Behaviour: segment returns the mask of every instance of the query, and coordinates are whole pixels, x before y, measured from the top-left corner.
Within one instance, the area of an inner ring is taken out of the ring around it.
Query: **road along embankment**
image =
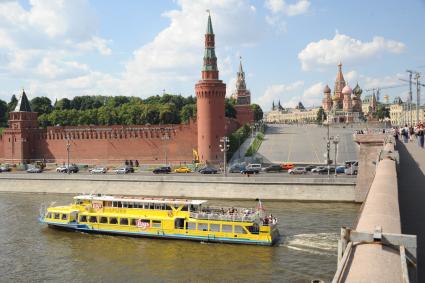
[[[174,176],[170,175],[158,176],[124,175],[126,176],[110,175],[67,175],[45,174],[34,175],[18,174],[4,174],[0,174],[0,191],[7,192],[48,193],[65,193],[69,194],[92,193],[153,196],[161,197],[200,198],[215,199],[251,199],[302,201],[322,201],[355,202],[355,178],[324,178],[270,177],[236,177],[202,176]]]

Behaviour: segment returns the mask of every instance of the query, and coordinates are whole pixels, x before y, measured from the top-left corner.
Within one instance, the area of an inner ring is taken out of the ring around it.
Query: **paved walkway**
[[[250,137],[246,139],[239,148],[233,155],[229,162],[229,164],[232,164],[238,162],[239,159],[243,159],[247,151],[254,139],[255,138]]]
[[[263,162],[275,163],[292,162],[308,164],[324,164],[325,160],[327,131],[327,127],[322,127],[315,125],[268,125],[264,139],[256,155],[263,159]],[[358,147],[353,140],[353,134],[357,128],[338,128],[330,127],[330,136],[338,135],[340,139],[338,146],[337,161],[340,164],[348,160],[357,160],[358,154]],[[334,159],[334,145],[331,144],[330,159]]]
[[[402,232],[406,234],[417,234],[417,240],[418,278],[417,282],[425,282],[425,149],[420,149],[415,141],[407,144],[399,142],[396,144],[400,155],[400,164],[398,174],[399,200],[400,204],[400,211],[402,226]]]

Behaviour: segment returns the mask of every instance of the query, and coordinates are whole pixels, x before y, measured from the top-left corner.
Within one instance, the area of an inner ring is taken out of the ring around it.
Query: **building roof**
[[[19,98],[16,106],[14,110],[14,112],[32,112],[32,111],[29,100],[28,99],[24,90],[23,90]]]
[[[347,85],[342,89],[342,93],[345,94],[351,94],[352,93],[352,89]]]
[[[331,93],[331,90],[327,84],[324,89],[324,93]]]

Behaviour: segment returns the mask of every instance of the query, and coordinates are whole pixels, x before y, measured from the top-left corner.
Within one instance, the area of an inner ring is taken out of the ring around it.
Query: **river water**
[[[313,279],[320,279],[330,281],[336,269],[337,240],[340,226],[353,226],[359,208],[357,204],[339,203],[265,202],[267,213],[271,213],[279,219],[279,230],[284,237],[280,246],[272,247],[204,243],[174,240],[166,240],[99,235],[63,231],[49,228],[37,222],[40,204],[54,202],[65,204],[71,202],[72,196],[51,194],[20,194],[0,193],[0,262],[0,282],[309,282]],[[256,203],[248,201],[223,201],[213,200],[210,204],[228,206],[255,207]]]

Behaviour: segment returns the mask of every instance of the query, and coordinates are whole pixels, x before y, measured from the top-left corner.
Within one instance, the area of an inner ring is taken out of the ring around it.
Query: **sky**
[[[210,9],[216,41],[216,51],[221,78],[227,85],[227,97],[234,91],[240,57],[246,74],[246,83],[252,94],[252,101],[259,104],[266,111],[270,110],[272,102],[280,101],[284,107],[293,107],[300,101],[306,106],[320,105],[326,83],[333,90],[338,62],[342,62],[345,79],[353,89],[357,82],[364,89],[363,96],[372,93],[366,89],[381,87],[381,97],[388,94],[390,102],[396,96],[407,97],[408,85],[399,79],[408,79],[407,68],[421,72],[425,83],[425,0],[413,0],[336,1],[328,0],[174,0],[143,1],[125,0],[67,0],[0,0],[0,99],[9,101],[12,94],[18,94],[24,88],[30,99],[36,96],[48,96],[52,101],[66,97],[71,98],[78,95],[129,95],[143,98],[162,93],[180,94],[184,96],[194,95],[194,86],[201,76],[204,38],[208,14],[205,10]]]

